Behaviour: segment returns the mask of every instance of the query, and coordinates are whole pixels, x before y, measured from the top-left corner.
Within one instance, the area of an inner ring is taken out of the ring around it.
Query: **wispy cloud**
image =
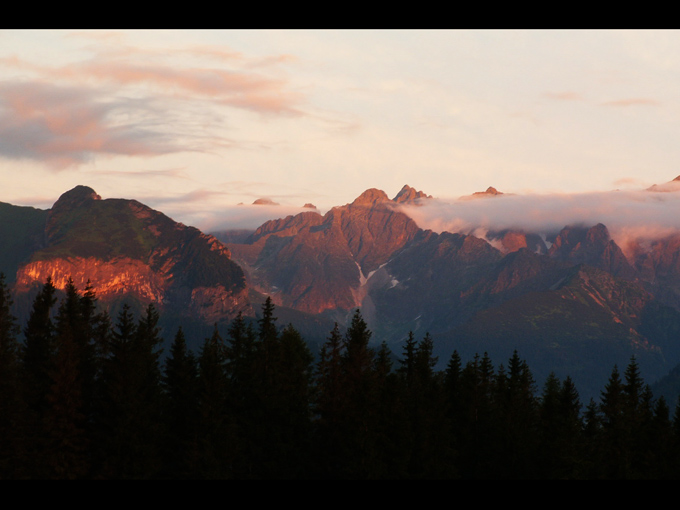
[[[88,161],[98,155],[153,156],[186,151],[206,152],[250,144],[218,135],[227,115],[218,113],[220,108],[230,108],[270,116],[300,116],[303,96],[292,89],[284,77],[262,71],[293,58],[284,54],[250,59],[225,47],[193,46],[178,52],[192,57],[189,61],[197,63],[203,58],[208,61],[205,66],[186,65],[186,60],[172,61],[173,53],[139,49],[121,44],[119,33],[87,34],[95,43],[89,50],[95,52],[93,57],[61,65],[38,64],[15,56],[0,58],[0,67],[20,71],[21,78],[15,76],[0,83],[0,157],[43,161],[52,169],[61,169]]]
[[[152,156],[190,149],[176,142],[171,134],[158,129],[144,119],[157,116],[150,104],[135,103],[132,109],[126,100],[101,101],[91,89],[73,86],[59,86],[38,82],[6,82],[0,84],[0,155],[10,158],[43,160],[53,168],[60,169],[90,160],[94,154]],[[115,118],[120,114],[128,118],[135,116],[135,122],[122,123]]]
[[[149,87],[155,92],[198,99],[202,98],[235,107],[242,108],[264,114],[280,114],[299,115],[303,112],[297,107],[303,99],[302,95],[290,89],[287,81],[255,70],[272,66],[278,63],[294,60],[291,55],[280,55],[246,60],[241,54],[222,47],[198,46],[175,51],[167,49],[163,51],[144,50],[118,44],[111,51],[100,47],[92,58],[61,66],[50,66],[34,63],[12,56],[0,59],[0,64],[32,73],[51,83],[58,80],[81,84],[86,83],[99,85],[106,84],[121,87]],[[207,57],[234,64],[230,66],[217,66],[189,67],[168,61],[168,55],[187,55],[194,58]]]
[[[623,99],[607,101],[600,104],[604,106],[620,107],[641,106],[658,106],[662,103],[656,100],[648,98],[625,98]]]
[[[234,229],[255,229],[266,221],[310,211],[322,212],[302,206],[310,200],[293,194],[278,194],[270,195],[258,194],[254,191],[263,187],[265,183],[242,181],[232,181],[223,183],[215,183],[214,189],[201,188],[185,193],[170,195],[148,195],[136,198],[141,202],[163,212],[174,219],[180,218],[183,223],[195,226],[205,232],[211,232]],[[253,204],[257,199],[270,197],[277,205],[261,204]],[[251,196],[250,201],[237,203],[236,197]]]
[[[191,179],[187,173],[187,168],[168,168],[170,169],[150,170],[118,171],[119,170],[102,170],[98,172],[98,175],[107,175],[119,177],[145,179],[152,178],[168,178]]]
[[[616,186],[634,187],[639,188],[645,187],[644,181],[638,178],[625,177],[614,180],[612,184]]]
[[[214,68],[190,68],[176,69],[169,66],[142,64],[127,62],[100,62],[90,61],[71,66],[67,66],[54,70],[54,75],[61,78],[76,80],[92,80],[120,86],[149,86],[166,93],[209,99],[222,104],[249,110],[264,114],[298,114],[302,113],[294,106],[300,101],[300,96],[286,89],[286,84],[284,80],[269,78],[258,74]]]

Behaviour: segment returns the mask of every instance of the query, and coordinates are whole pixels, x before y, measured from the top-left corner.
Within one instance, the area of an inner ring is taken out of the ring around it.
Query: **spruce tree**
[[[315,370],[314,402],[313,407],[315,418],[315,431],[316,469],[322,478],[330,478],[337,475],[339,468],[338,463],[341,456],[342,437],[341,432],[341,423],[347,401],[345,399],[342,368],[343,350],[343,339],[336,322],[326,341],[322,346]]]
[[[418,343],[415,353],[415,361],[414,370],[416,383],[412,385],[411,400],[411,414],[413,445],[409,469],[412,477],[419,478],[430,478],[450,477],[454,471],[448,466],[451,458],[451,443],[446,432],[446,399],[443,386],[443,378],[438,376],[434,370],[439,358],[433,355],[434,342],[430,334],[426,333],[422,340]]]
[[[86,384],[92,385],[94,380],[84,381],[83,369],[86,365],[85,357],[90,353],[86,350],[89,345],[88,339],[84,338],[84,319],[81,307],[81,296],[70,277],[65,288],[66,294],[61,303],[55,318],[54,354],[54,364],[50,372],[51,386],[48,395],[48,406],[45,417],[45,447],[43,453],[44,465],[49,471],[48,476],[61,479],[78,479],[89,473],[90,468],[87,414],[85,410],[84,391]]]
[[[20,376],[20,345],[18,339],[19,329],[16,319],[11,313],[12,298],[6,284],[4,274],[0,272],[0,479],[10,479],[22,476],[19,468],[22,462],[23,452],[25,445],[23,433],[25,425],[25,412],[20,394],[21,383]]]
[[[399,373],[402,374],[407,387],[411,385],[413,381],[415,361],[415,355],[417,342],[412,331],[409,331],[408,336],[403,348],[403,357],[400,361]]]
[[[601,439],[603,434],[602,425],[602,416],[598,405],[592,397],[585,409],[583,420],[582,444],[583,446],[583,457],[582,470],[583,478],[590,479],[598,479],[602,477],[602,462],[604,451]]]
[[[311,474],[309,469],[311,450],[310,436],[311,430],[311,405],[312,393],[313,357],[305,341],[292,324],[288,324],[281,332],[279,340],[278,355],[273,383],[273,397],[269,408],[270,425],[267,437],[271,444],[270,451],[271,473],[268,478],[303,478]]]
[[[660,396],[656,401],[654,407],[654,414],[649,434],[650,440],[651,467],[646,477],[652,479],[675,479],[677,475],[676,467],[677,463],[675,452],[677,452],[677,444],[673,436],[672,423],[670,416],[670,410],[664,397]]]
[[[52,318],[52,309],[57,301],[55,296],[56,290],[49,276],[35,298],[32,308],[24,333],[25,340],[23,350],[24,388],[27,393],[26,398],[31,410],[36,416],[36,421],[41,421],[47,406],[46,398],[51,384],[49,374],[52,369],[54,349],[53,341],[54,329]]]
[[[103,399],[99,425],[99,437],[104,449],[99,458],[104,477],[143,479],[161,475],[160,441],[162,437],[161,407],[162,397],[160,384],[159,345],[162,340],[159,334],[158,315],[153,305],[148,306],[144,314],[136,324],[129,307],[126,303],[120,312],[108,346],[108,355],[104,361],[102,377]]]
[[[186,339],[180,325],[170,347],[169,355],[165,360],[162,380],[164,392],[164,420],[167,429],[166,440],[163,448],[166,474],[174,478],[188,478],[194,475],[196,460],[197,443],[196,427],[197,405],[197,380],[198,376],[196,359],[191,351],[187,348]]]
[[[460,461],[461,443],[461,434],[466,422],[464,418],[466,410],[463,404],[462,391],[462,360],[456,349],[452,353],[444,373],[444,381],[443,381],[445,400],[444,408],[446,413],[446,420],[443,426],[448,432],[449,442],[449,450],[448,454],[450,458],[451,473],[450,477],[456,477],[460,476],[458,469]]]
[[[460,405],[462,410],[455,440],[458,446],[459,466],[460,477],[471,479],[485,478],[491,476],[496,462],[496,440],[494,430],[495,425],[493,405],[494,381],[497,379],[492,361],[486,351],[481,358],[477,352],[465,365],[461,371],[460,378]]]
[[[577,389],[571,377],[567,376],[562,383],[559,398],[559,412],[561,419],[559,426],[559,435],[560,441],[559,446],[560,456],[559,471],[555,477],[559,478],[572,479],[581,477],[584,452],[582,435],[583,425],[581,414],[582,407]]]
[[[229,381],[226,369],[227,349],[215,323],[212,335],[205,339],[198,358],[197,429],[198,446],[197,463],[197,476],[206,479],[225,479],[234,477],[245,478],[247,474],[248,451],[243,447],[242,440],[237,434],[237,425],[242,419],[243,409],[235,405],[229,398],[233,388]]]
[[[616,364],[602,393],[600,408],[602,415],[602,445],[603,451],[602,474],[605,478],[618,479],[626,479],[630,477],[631,471],[629,424],[627,420],[629,415],[626,411],[629,407],[631,397],[627,393]]]
[[[560,401],[560,394],[561,384],[555,373],[551,372],[545,381],[539,404],[539,447],[538,452],[539,476],[550,479],[559,478],[560,464],[562,455],[559,435],[560,423],[562,419]]]
[[[373,387],[374,378],[373,367],[374,351],[368,346],[372,335],[358,308],[353,315],[351,323],[345,335],[343,345],[342,370],[346,401],[344,414],[341,418],[342,440],[346,448],[342,457],[343,467],[342,477],[357,478],[371,478],[375,476],[375,405]]]
[[[52,319],[52,310],[57,300],[55,296],[56,290],[49,276],[36,296],[24,331],[24,344],[22,352],[22,391],[26,407],[26,420],[25,432],[27,452],[26,458],[30,460],[26,468],[28,477],[45,478],[51,476],[44,463],[30,462],[39,458],[45,447],[46,436],[44,427],[46,414],[49,407],[48,395],[52,384],[51,374],[54,368],[54,325]]]
[[[254,478],[270,477],[278,454],[278,445],[271,435],[277,435],[273,428],[279,417],[277,398],[277,379],[280,368],[280,336],[276,326],[275,307],[269,295],[261,307],[262,316],[258,319],[258,330],[253,354],[251,387],[248,392],[247,406],[239,417],[239,435],[245,449],[241,457],[247,467],[243,472],[245,477]]]
[[[499,377],[501,383],[496,392],[497,403],[495,407],[498,413],[496,417],[496,427],[499,439],[499,454],[503,460],[496,465],[500,468],[499,475],[503,477],[520,478],[532,478],[537,475],[533,469],[535,464],[537,429],[537,408],[535,396],[535,384],[527,363],[519,357],[515,350],[508,364],[508,372],[506,378]]]

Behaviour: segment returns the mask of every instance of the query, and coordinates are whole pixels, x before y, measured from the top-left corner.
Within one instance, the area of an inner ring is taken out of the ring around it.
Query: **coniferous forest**
[[[393,352],[384,344],[374,348],[370,332],[358,309],[344,335],[336,325],[316,357],[293,325],[279,325],[272,300],[266,300],[256,323],[238,315],[223,338],[217,327],[196,353],[188,349],[183,329],[177,328],[168,351],[162,354],[158,312],[152,304],[137,318],[126,305],[114,318],[101,311],[91,287],[79,290],[70,282],[61,300],[49,278],[35,298],[27,323],[20,325],[10,312],[11,299],[4,277],[0,276],[0,479],[665,479],[680,478],[680,408],[671,409],[661,396],[657,400],[640,376],[635,357],[621,370],[615,365],[598,401],[581,402],[573,381],[550,376],[540,388],[517,351],[509,360],[491,360],[485,353],[463,361],[454,350],[445,371],[434,371],[433,338],[408,336],[400,352]]]

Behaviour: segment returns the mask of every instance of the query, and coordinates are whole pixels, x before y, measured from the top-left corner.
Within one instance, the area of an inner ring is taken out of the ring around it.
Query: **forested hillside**
[[[539,388],[528,365],[516,351],[508,360],[491,360],[485,352],[463,360],[454,350],[444,371],[435,371],[434,337],[409,335],[399,352],[392,352],[384,343],[377,349],[369,345],[372,334],[358,309],[344,335],[336,325],[319,352],[313,354],[293,324],[278,324],[273,303],[267,298],[255,322],[239,314],[223,335],[217,327],[196,353],[186,347],[185,330],[160,331],[158,311],[150,304],[144,314],[135,317],[125,305],[115,318],[102,311],[91,288],[79,289],[71,282],[60,300],[50,279],[45,282],[35,299],[27,322],[20,325],[10,313],[11,296],[2,276],[0,280],[0,477],[7,479],[476,479],[540,479],[677,478],[680,474],[680,413],[662,398],[656,399],[641,377],[635,357],[624,367],[614,367],[598,401],[582,402],[571,378],[549,377]],[[165,337],[172,338],[170,349],[161,357],[161,346]]]

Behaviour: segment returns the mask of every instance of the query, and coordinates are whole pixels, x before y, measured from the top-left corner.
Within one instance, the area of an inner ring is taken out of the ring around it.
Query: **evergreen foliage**
[[[516,350],[507,361],[495,366],[486,352],[464,362],[454,350],[444,371],[435,371],[434,339],[428,334],[418,340],[410,331],[397,358],[385,343],[373,347],[369,328],[357,309],[344,336],[336,323],[315,360],[304,339],[291,323],[278,328],[275,307],[268,298],[256,322],[239,314],[227,327],[224,339],[217,324],[196,355],[187,346],[184,329],[178,327],[162,362],[158,311],[151,304],[139,318],[125,305],[113,323],[100,308],[89,284],[81,293],[69,280],[60,299],[50,279],[37,293],[28,322],[22,330],[10,313],[11,297],[0,274],[0,479],[117,479],[625,479],[676,479],[680,474],[680,403],[672,411],[663,397],[655,399],[633,356],[622,375],[615,365],[599,399],[583,407],[571,377],[561,380],[552,373],[538,388],[529,367]]]
[[[26,413],[23,408],[24,399],[20,398],[21,380],[21,374],[20,345],[18,339],[20,330],[15,319],[10,312],[12,301],[9,290],[6,284],[4,274],[0,273],[0,478],[16,478],[20,476],[19,459],[23,459],[23,450],[26,446],[22,441],[21,431],[25,425],[22,419]]]
[[[165,361],[162,382],[164,393],[164,399],[163,420],[166,425],[167,434],[163,449],[167,476],[173,478],[189,478],[194,468],[197,444],[196,423],[197,413],[198,371],[197,362],[192,352],[187,349],[186,340],[181,326],[177,331],[171,346],[169,355]]]

